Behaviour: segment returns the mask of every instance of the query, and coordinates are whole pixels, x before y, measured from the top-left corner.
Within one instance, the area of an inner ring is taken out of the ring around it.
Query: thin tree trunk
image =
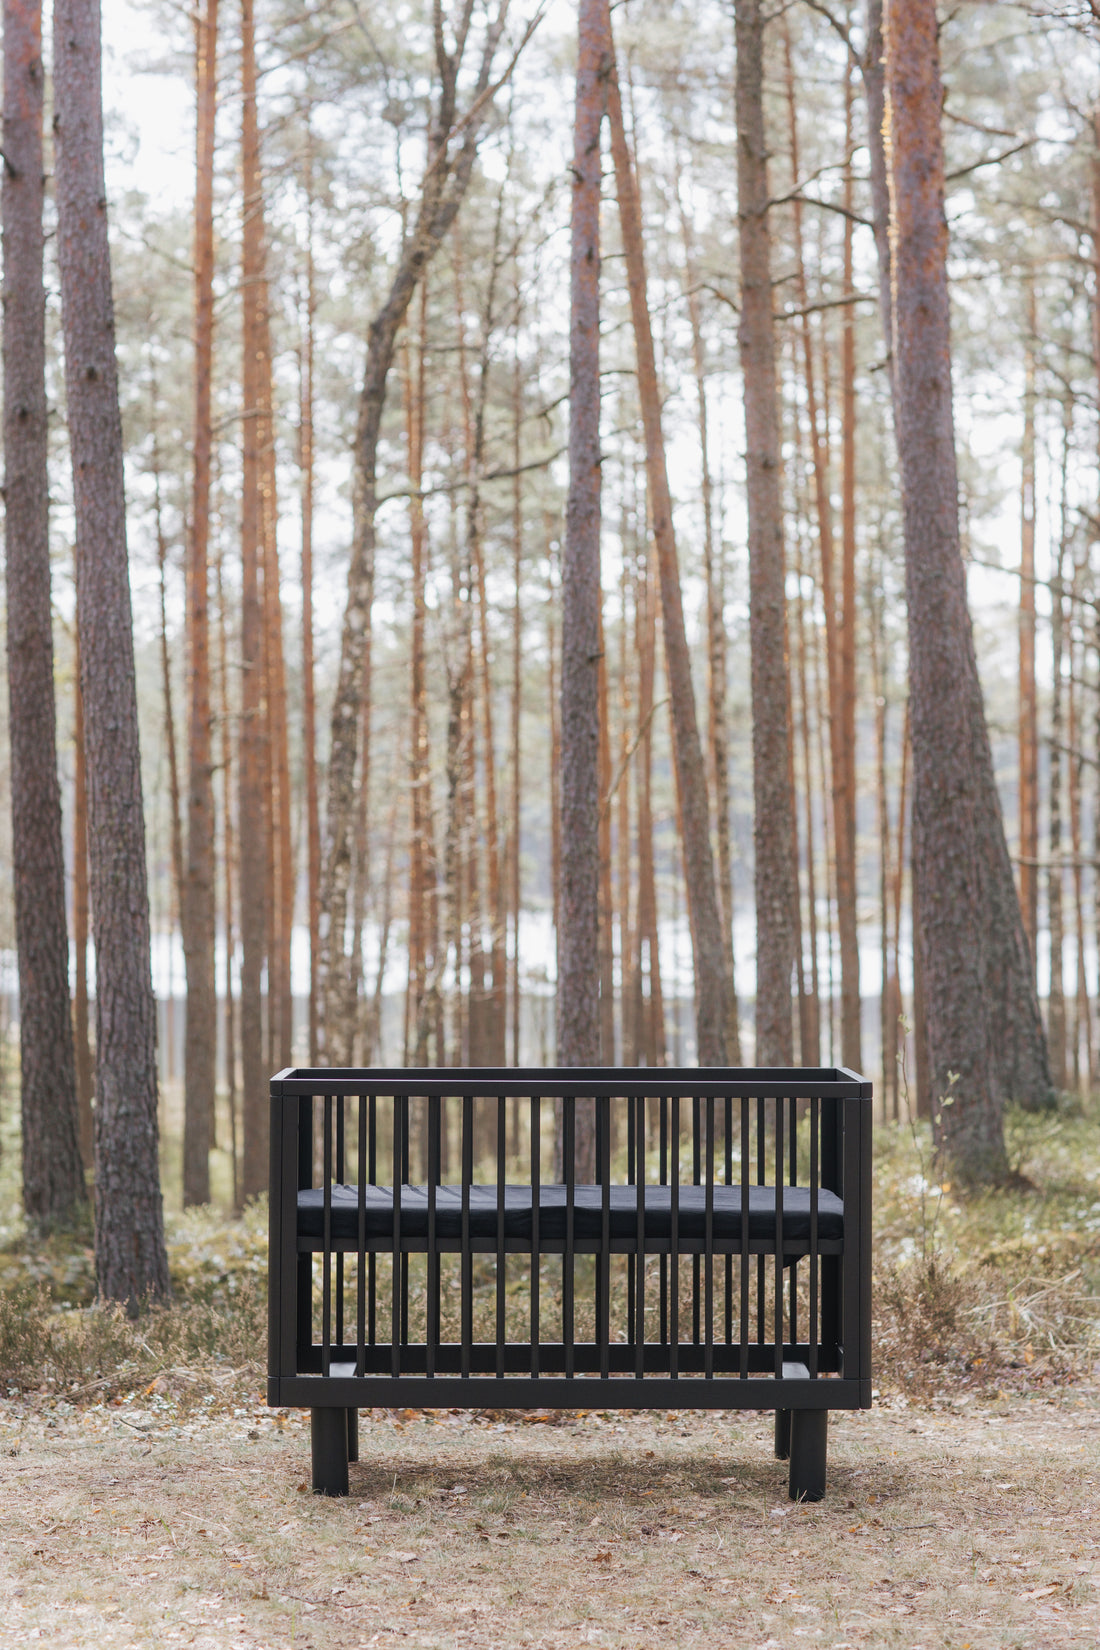
[[[787,1065],[792,1055],[791,983],[796,957],[795,927],[797,894],[793,875],[794,807],[789,778],[789,711],[786,660],[784,558],[780,486],[779,418],[773,329],[766,140],[763,101],[763,9],[759,0],[735,0],[738,205],[742,304],[739,338],[746,422],[754,793],[755,874],[757,922],[756,1064]]]
[[[217,1018],[215,967],[215,835],[209,654],[208,561],[212,444],[211,397],[214,320],[214,238],[213,205],[218,0],[206,0],[204,11],[195,17],[197,108],[195,226],[195,330],[193,495],[187,565],[187,595],[189,694],[189,772],[187,810],[187,853],[180,905],[186,976],[186,999],[183,1188],[184,1205],[205,1204],[210,1198],[209,1156],[212,1143],[216,1084]]]
[[[640,201],[625,131],[613,48],[609,7],[604,0],[606,47],[611,59],[607,97],[616,183],[638,371],[638,389],[645,440],[647,480],[654,538],[657,549],[666,668],[670,690],[676,784],[682,824],[683,864],[694,965],[697,1050],[700,1065],[725,1066],[729,1015],[729,983],[711,847],[707,777],[697,720],[689,652],[684,623],[678,556],[673,523],[656,363],[649,312]]]
[[[273,1069],[283,1069],[293,1063],[293,1010],[291,980],[291,945],[293,924],[295,881],[291,815],[288,713],[277,527],[272,368],[267,281],[262,284],[262,306],[260,315],[263,424],[263,472],[264,574],[263,578],[265,703],[270,777],[271,824],[269,838],[273,875],[268,953],[268,1001],[270,1061]]]
[[[604,0],[580,0],[572,184],[569,483],[562,581],[561,750],[561,821],[562,847],[558,977],[558,1058],[563,1066],[597,1066],[600,1058],[599,997],[599,645],[601,492],[599,338],[600,203],[601,137],[611,63]],[[594,1180],[594,1135],[591,1142],[578,1141],[578,1180]]]
[[[169,819],[172,874],[170,908],[173,924],[181,909],[184,881],[184,847],[181,814],[181,793],[170,651],[167,633],[167,576],[168,544],[164,530],[161,497],[159,445],[157,430],[156,390],[154,381],[153,396],[153,436],[152,447],[154,494],[154,516],[158,577],[159,615],[159,640],[164,736],[169,778]]]
[[[841,606],[837,624],[839,651],[835,721],[831,735],[834,769],[834,848],[836,859],[837,905],[841,971],[841,1059],[846,1068],[862,1071],[861,985],[858,927],[856,721],[856,646],[858,619],[856,595],[856,343],[854,306],[842,310],[841,391],[842,453],[841,558]],[[845,171],[844,202],[848,215],[844,219],[843,292],[854,291],[854,192],[851,162]],[[853,86],[850,72],[845,83],[846,155],[851,156],[853,143]]]
[[[707,732],[710,777],[715,811],[719,901],[728,986],[727,1011],[727,1054],[734,1067],[741,1064],[740,1026],[733,939],[734,917],[729,785],[729,753],[726,710],[727,686],[727,639],[724,610],[725,587],[723,546],[715,531],[712,471],[710,466],[706,366],[698,288],[688,216],[681,201],[680,215],[685,254],[685,274],[696,393],[703,511],[703,541],[707,602],[708,715]]]
[[[54,12],[54,68],[58,245],[77,544],[77,590],[89,797],[90,878],[97,966],[95,1173],[97,1286],[102,1297],[126,1301],[131,1308],[169,1292],[158,1162],[156,1019],[150,967],[150,935],[131,609],[126,545],[122,431],[119,409],[103,162],[100,17],[98,0],[56,0]]]
[[[19,994],[23,1208],[30,1224],[43,1230],[69,1221],[86,1202],[69,986],[62,815],[57,766],[48,519],[48,436],[45,379],[45,303],[43,273],[43,71],[40,0],[4,0],[3,334],[4,472],[9,720],[11,759],[12,850]]]
[[[807,993],[803,980],[799,995],[800,1063],[805,1066],[819,1067],[821,1062],[820,998],[813,804],[814,780],[810,734],[810,710],[806,664],[807,646],[805,607],[800,591],[804,575],[801,553],[799,559],[799,594],[795,607],[795,642],[793,666],[797,673],[799,721],[803,764],[810,972],[810,988]],[[798,953],[801,962],[802,947],[800,938]]]
[[[239,911],[242,949],[240,1015],[243,1098],[242,1110],[243,1136],[241,1195],[245,1201],[263,1192],[267,1185],[268,1110],[261,993],[266,934],[267,858],[264,799],[268,792],[262,686],[264,633],[261,576],[263,545],[263,479],[260,309],[263,299],[264,256],[260,210],[260,144],[257,114],[253,0],[241,0],[243,230],[242,253],[243,402],[244,406],[241,511],[241,687],[238,780],[239,785],[238,838],[240,844]]]
[[[515,343],[512,388],[513,481],[512,516],[513,588],[511,746],[512,777],[510,851],[510,899],[512,918],[512,1064],[518,1067],[521,1062],[521,958],[520,935],[522,887],[521,883],[522,761],[521,743],[523,610],[522,605],[523,553],[523,495],[520,469],[521,451],[522,363],[519,344],[521,319],[517,300]],[[518,1123],[514,1130],[514,1153],[520,1152]]]
[[[616,1065],[614,998],[614,910],[612,875],[611,786],[612,781],[609,716],[609,694],[605,635],[601,612],[599,631],[599,743],[598,752],[599,784],[601,800],[599,828],[599,932],[600,1060],[604,1066]]]
[[[1035,604],[1035,487],[1036,437],[1035,348],[1037,321],[1034,281],[1027,279],[1027,333],[1025,359],[1024,419],[1021,452],[1021,544],[1019,632],[1019,751],[1019,863],[1018,876],[1020,901],[1033,971],[1037,954],[1038,928],[1038,887],[1039,813],[1037,700],[1035,670],[1036,619]]]
[[[652,557],[643,550],[639,581],[641,621],[638,625],[639,677],[638,708],[639,765],[637,791],[638,912],[636,934],[637,949],[634,1023],[637,1043],[632,1063],[645,1063],[650,1069],[665,1064],[666,1048],[663,991],[660,962],[653,835],[652,778],[652,726],[655,708],[657,596]],[[649,991],[645,995],[644,986],[648,979]]]
[[[1072,1048],[1074,1086],[1079,1095],[1086,1098],[1091,1092],[1093,1058],[1090,1008],[1085,961],[1086,940],[1084,910],[1084,879],[1081,787],[1083,759],[1079,752],[1080,728],[1079,699],[1084,661],[1072,623],[1069,638],[1069,668],[1067,686],[1068,710],[1068,797],[1073,865],[1074,943],[1076,970],[1075,1008]],[[1081,575],[1087,568],[1075,560],[1073,585],[1070,593],[1071,611],[1080,593]],[[1082,558],[1087,566],[1087,550]]]
[[[434,856],[428,851],[432,822],[429,740],[425,678],[426,575],[426,529],[421,496],[425,400],[427,280],[421,281],[418,335],[415,357],[410,343],[406,371],[406,429],[409,459],[412,616],[410,675],[410,707],[411,729],[408,988],[409,1018],[406,1041],[406,1062],[419,1066],[429,1065],[426,995],[435,960],[430,954],[429,867],[434,875]]]
[[[87,782],[84,740],[83,698],[80,681],[79,638],[77,634],[76,646],[74,692],[74,796],[72,830],[73,892],[73,919],[75,962],[75,982],[73,1012],[76,1081],[81,1155],[84,1169],[90,1172],[94,1163],[94,1126],[93,1122],[94,1062],[90,1039],[87,959],[90,909],[87,827]]]
[[[1060,528],[1054,573],[1051,585],[1051,716],[1049,758],[1049,823],[1047,900],[1050,947],[1050,980],[1047,1017],[1047,1040],[1053,1084],[1059,1093],[1067,1089],[1066,1042],[1066,1010],[1064,988],[1064,877],[1062,831],[1064,720],[1063,664],[1065,649],[1065,563],[1069,533],[1068,510],[1069,463],[1072,434],[1072,403],[1067,392],[1064,408],[1063,447],[1060,500]]]
[[[227,611],[223,585],[223,561],[219,550],[216,566],[219,630],[219,710],[221,737],[223,848],[224,868],[224,937],[225,955],[223,1027],[232,1173],[233,1209],[241,1207],[241,1165],[238,1139],[236,1014],[233,985],[235,949],[233,872],[235,857],[232,798],[233,794],[233,748],[228,679]]]
[[[984,847],[976,814],[981,792],[974,770],[976,670],[960,549],[951,385],[939,56],[935,0],[889,0],[886,27],[886,73],[891,129],[891,235],[896,402],[906,556],[914,777],[913,840],[920,923],[919,940],[934,1089],[936,1141],[960,1183],[987,1183],[1003,1177],[1006,1167],[1002,1117],[1004,1090],[993,1049],[982,954],[983,910],[979,859]]]
[[[313,575],[314,458],[313,408],[314,354],[314,325],[316,310],[316,282],[313,243],[313,143],[311,122],[307,113],[306,134],[306,282],[304,324],[300,361],[299,435],[299,460],[301,476],[301,533],[303,730],[307,825],[307,896],[310,951],[309,1054],[311,1065],[318,1064],[318,1001],[320,845],[320,826],[316,740],[316,713],[314,664]]]

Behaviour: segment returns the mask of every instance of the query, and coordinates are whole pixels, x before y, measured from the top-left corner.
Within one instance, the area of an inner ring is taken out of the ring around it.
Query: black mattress
[[[742,1187],[716,1184],[713,1188],[713,1239],[740,1242],[742,1231]],[[603,1187],[580,1184],[574,1188],[574,1240],[601,1240]],[[548,1183],[538,1189],[540,1242],[563,1241],[566,1234],[566,1187]],[[532,1233],[532,1187],[508,1184],[504,1200],[504,1238],[530,1242]],[[474,1239],[497,1241],[497,1187],[474,1184],[469,1187],[470,1234]],[[337,1184],[332,1187],[331,1230],[333,1240],[358,1242],[358,1186]],[[680,1241],[705,1239],[706,1186],[680,1185],[677,1230]],[[810,1243],[810,1189],[787,1186],[782,1188],[783,1238]],[[393,1238],[393,1192],[387,1185],[365,1187],[365,1239]],[[462,1234],[462,1188],[453,1184],[436,1186],[436,1241],[458,1241]],[[749,1187],[749,1240],[775,1241],[776,1199],[774,1186]],[[401,1231],[403,1240],[428,1239],[428,1198],[425,1186],[401,1186]],[[635,1185],[610,1186],[610,1235],[613,1240],[633,1240],[636,1234],[637,1206]],[[649,1184],[644,1189],[646,1237],[667,1240],[671,1237],[671,1187]],[[323,1189],[307,1189],[298,1192],[298,1230],[301,1237],[323,1240]],[[819,1240],[837,1240],[843,1237],[843,1201],[832,1192],[821,1188],[817,1194],[817,1229]]]

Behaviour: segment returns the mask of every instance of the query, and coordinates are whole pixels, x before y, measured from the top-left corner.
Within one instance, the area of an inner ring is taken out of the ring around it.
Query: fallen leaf
[[[417,1561],[420,1556],[417,1552],[396,1552],[391,1555],[394,1560],[399,1563],[405,1564]]]

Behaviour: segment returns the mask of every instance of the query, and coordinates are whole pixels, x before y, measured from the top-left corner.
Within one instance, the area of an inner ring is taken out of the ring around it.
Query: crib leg
[[[790,1439],[789,1495],[792,1500],[814,1502],[820,1501],[824,1497],[826,1484],[827,1433],[828,1411],[823,1408],[792,1411]]]
[[[788,1460],[790,1456],[791,1428],[791,1410],[776,1409],[775,1414],[774,1447],[775,1459],[782,1461]]]
[[[312,1488],[314,1493],[330,1496],[346,1496],[348,1492],[348,1446],[349,1440],[348,1411],[343,1408],[320,1407],[311,1409]]]

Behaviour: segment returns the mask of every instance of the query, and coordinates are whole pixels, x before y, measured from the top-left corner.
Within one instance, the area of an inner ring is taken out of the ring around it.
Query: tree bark
[[[581,0],[579,11],[572,191],[569,466],[570,474],[562,580],[561,743],[560,769],[562,862],[558,951],[558,1060],[565,1066],[598,1066],[600,1058],[599,997],[599,768],[600,534],[601,526],[599,316],[601,141],[611,63],[603,0]]]
[[[732,854],[729,788],[729,750],[726,707],[728,685],[727,664],[727,639],[724,614],[725,578],[723,546],[715,531],[712,475],[709,454],[709,427],[705,353],[697,281],[688,216],[681,201],[680,216],[684,246],[688,313],[692,339],[692,362],[696,388],[703,513],[703,541],[707,604],[707,738],[710,779],[715,807],[718,889],[727,981],[727,1054],[733,1066],[741,1065],[740,1018],[737,996],[733,933],[734,928]]]
[[[312,1066],[318,1063],[318,1003],[320,844],[320,823],[316,745],[316,715],[314,658],[313,583],[314,441],[313,423],[314,327],[316,308],[316,281],[313,242],[313,144],[311,124],[307,113],[305,179],[307,216],[305,313],[300,363],[299,426],[299,458],[301,485],[302,678],[303,708],[303,752],[305,771],[307,830],[307,897],[310,952],[310,991],[308,1015],[309,1058]]]
[[[12,850],[19,994],[23,1207],[29,1223],[42,1231],[67,1222],[86,1203],[69,992],[62,813],[57,768],[48,520],[48,438],[45,375],[45,303],[43,273],[43,76],[40,0],[4,0],[3,208],[3,293],[4,477],[9,717],[11,752]]]
[[[675,771],[682,829],[683,864],[694,965],[697,1055],[700,1065],[725,1066],[729,1012],[729,981],[711,845],[707,775],[699,733],[686,632],[661,413],[661,401],[648,304],[641,210],[636,177],[626,139],[609,14],[605,1],[605,24],[611,63],[608,91],[611,140],[638,371],[638,389],[645,438],[646,468],[652,529],[657,551],[666,670],[669,683]]]
[[[978,810],[983,799],[973,760],[973,700],[976,671],[960,550],[951,384],[939,55],[934,0],[889,0],[886,16],[886,78],[890,127],[891,241],[897,433],[901,468],[909,626],[914,858],[919,900],[919,934],[933,1083],[935,1139],[959,1182],[990,1183],[1007,1172],[1002,1119],[1004,1092],[994,1053],[982,953],[983,921]]]
[[[242,1148],[241,1195],[245,1202],[267,1189],[268,1109],[261,992],[266,937],[267,857],[264,802],[268,769],[263,710],[263,603],[261,580],[263,541],[260,305],[262,301],[264,262],[260,208],[260,145],[256,101],[256,75],[253,0],[241,0],[243,229],[242,252],[243,442],[241,508],[241,688],[238,767],[239,916],[242,950],[240,1008],[242,1072]]]
[[[1064,920],[1065,871],[1062,826],[1063,810],[1064,722],[1065,594],[1065,564],[1069,532],[1068,511],[1069,464],[1072,435],[1072,400],[1067,391],[1063,411],[1063,444],[1060,497],[1060,528],[1051,587],[1051,710],[1049,757],[1049,823],[1047,889],[1047,907],[1050,947],[1050,980],[1047,1013],[1047,1038],[1052,1078],[1056,1091],[1063,1092],[1067,1087],[1066,1044],[1066,1006],[1064,984],[1065,925]]]
[[[763,103],[763,9],[759,0],[735,0],[738,206],[742,304],[739,338],[746,423],[754,792],[755,877],[757,920],[756,1061],[757,1065],[788,1065],[792,1057],[791,981],[795,963],[796,890],[793,873],[794,807],[790,784],[789,693],[786,659],[784,556],[781,508],[779,422],[773,327],[768,212],[767,147]]]
[[[77,593],[89,793],[90,878],[97,966],[96,1025],[96,1272],[100,1296],[127,1302],[131,1310],[170,1291],[159,1181],[155,1013],[150,967],[150,935],[131,610],[126,545],[122,434],[119,408],[103,162],[100,14],[98,0],[58,0],[53,11],[58,245],[77,544]]]
[[[87,829],[87,785],[84,740],[83,698],[80,682],[79,637],[77,633],[74,690],[74,792],[72,833],[74,950],[75,954],[75,983],[73,1007],[76,1083],[81,1154],[84,1169],[89,1172],[94,1166],[94,1063],[90,1037],[87,958],[90,908]]]
[[[187,855],[180,904],[187,988],[186,1009],[183,1168],[183,1205],[205,1204],[210,1198],[209,1157],[212,1144],[216,1084],[217,1012],[215,969],[215,899],[214,810],[210,674],[208,558],[212,446],[211,392],[214,321],[214,238],[213,205],[218,0],[206,0],[205,9],[195,20],[197,94],[194,299],[195,305],[194,422],[192,510],[187,567],[187,597],[189,692],[189,769],[187,815]]]
[[[1054,1098],[1032,966],[1003,826],[976,663],[968,671],[970,760],[981,789],[976,805],[977,832],[981,844],[978,871],[981,887],[981,955],[986,1001],[995,1020],[991,1049],[1001,1090],[1029,1109],[1046,1109]],[[900,432],[897,377],[890,205],[885,142],[885,85],[881,6],[878,0],[868,0],[868,47],[862,63],[868,106],[874,228],[879,260],[880,302],[892,376],[895,430]],[[966,655],[973,661],[972,640]],[[933,19],[932,50],[936,49]],[[924,0],[920,15],[924,27]],[[942,143],[939,169],[942,176]]]
[[[839,649],[836,690],[836,719],[831,736],[834,770],[834,832],[841,973],[841,1060],[847,1068],[862,1072],[861,982],[858,925],[856,719],[856,646],[858,615],[856,596],[856,346],[854,306],[843,309],[841,360],[842,478],[841,531],[841,600],[837,626]],[[850,214],[844,220],[843,292],[854,291],[854,222]],[[853,85],[850,71],[845,82],[846,154],[851,156],[853,140]],[[845,172],[844,203],[849,214],[855,205],[851,164]]]
[[[1018,875],[1019,895],[1033,972],[1037,953],[1038,925],[1038,734],[1035,665],[1036,620],[1035,607],[1035,478],[1036,443],[1035,430],[1035,343],[1037,322],[1034,282],[1027,280],[1027,338],[1025,356],[1024,420],[1021,453],[1021,532],[1018,703],[1019,868]]]

